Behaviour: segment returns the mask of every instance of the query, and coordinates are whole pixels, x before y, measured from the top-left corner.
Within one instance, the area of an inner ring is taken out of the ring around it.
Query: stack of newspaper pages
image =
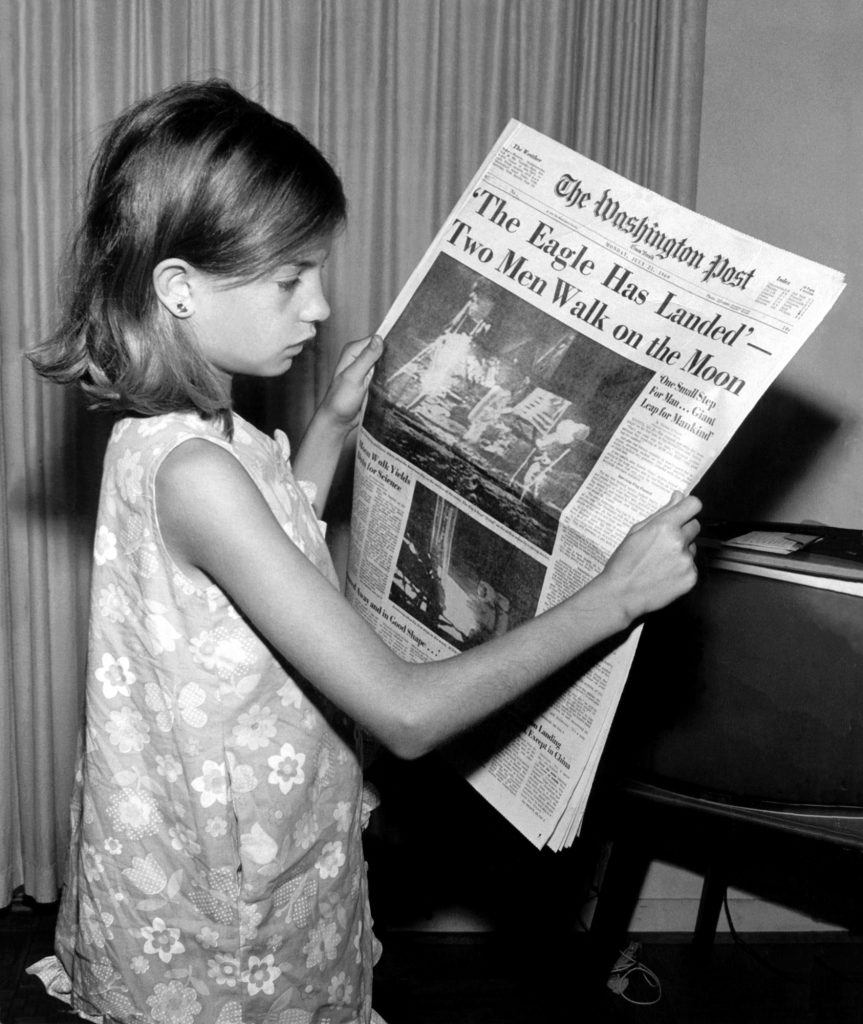
[[[375,376],[358,442],[347,590],[349,599],[394,650],[410,661],[444,658],[494,637],[567,597],[598,573],[631,526],[698,481],[766,389],[826,314],[844,287],[843,275],[718,224],[629,181],[517,121],[510,121],[380,326],[386,349]],[[563,849],[577,837],[594,776],[639,638],[637,628],[620,645],[595,657],[456,743],[450,754],[477,790],[535,845]]]

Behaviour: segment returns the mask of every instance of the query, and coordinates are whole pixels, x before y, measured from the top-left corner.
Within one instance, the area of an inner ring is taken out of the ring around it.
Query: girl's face
[[[195,271],[190,281],[195,312],[190,321],[202,351],[213,367],[227,378],[237,374],[265,377],[279,376],[289,369],[293,360],[315,337],[317,323],[326,320],[331,312],[323,291],[322,270],[329,251],[328,246],[321,246],[294,263],[279,269],[276,273],[251,282],[232,284],[219,277]]]

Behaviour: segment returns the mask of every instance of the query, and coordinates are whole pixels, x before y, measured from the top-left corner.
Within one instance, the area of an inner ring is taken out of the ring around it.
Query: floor
[[[662,996],[651,1005],[639,1005],[628,997],[646,1003],[656,997],[655,983],[639,967],[631,974],[621,995],[583,975],[585,936],[574,936],[571,948],[522,948],[513,940],[506,942],[479,935],[446,936],[395,931],[384,937],[385,951],[376,976],[376,1007],[390,1024],[526,1024],[578,1022],[589,1024],[625,1024],[636,1021],[646,1024],[863,1024],[863,939],[850,938],[843,933],[799,936],[720,938],[706,954],[696,954],[687,936],[643,935],[636,959],[657,977]],[[0,1023],[5,1024],[55,1024],[73,1019],[63,1006],[45,995],[36,979],[24,973],[25,966],[50,953],[54,920],[51,909],[16,908],[0,912]]]

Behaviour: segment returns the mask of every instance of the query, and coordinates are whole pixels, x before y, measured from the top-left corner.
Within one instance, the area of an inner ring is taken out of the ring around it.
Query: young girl
[[[58,382],[79,382],[94,404],[120,413],[108,444],[95,541],[84,741],[73,810],[72,846],[56,941],[54,985],[81,1015],[96,1020],[172,1024],[342,1024],[371,1021],[371,967],[375,959],[361,844],[362,782],[354,733],[357,725],[404,759],[419,756],[522,694],[577,655],[691,588],[698,500],[677,497],[629,535],[598,578],[560,606],[467,653],[428,665],[402,662],[340,596],[319,520],[342,445],[356,425],[381,344],[377,337],[347,346],[328,391],[292,461],[285,434],[266,437],[231,411],[233,375],[277,376],[286,372],[328,314],[321,272],[346,207],[339,179],[320,153],[299,133],[220,81],[176,86],[133,107],[114,123],[90,172],[87,210],[76,242],[70,292],[60,329],[32,358],[42,374]]]

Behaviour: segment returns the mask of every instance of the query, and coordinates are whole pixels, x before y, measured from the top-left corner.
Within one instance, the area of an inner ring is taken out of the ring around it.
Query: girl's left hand
[[[343,349],[335,369],[331,383],[321,403],[321,411],[325,411],[346,433],[358,425],[376,363],[383,351],[383,341],[377,334],[366,338],[348,343]]]

